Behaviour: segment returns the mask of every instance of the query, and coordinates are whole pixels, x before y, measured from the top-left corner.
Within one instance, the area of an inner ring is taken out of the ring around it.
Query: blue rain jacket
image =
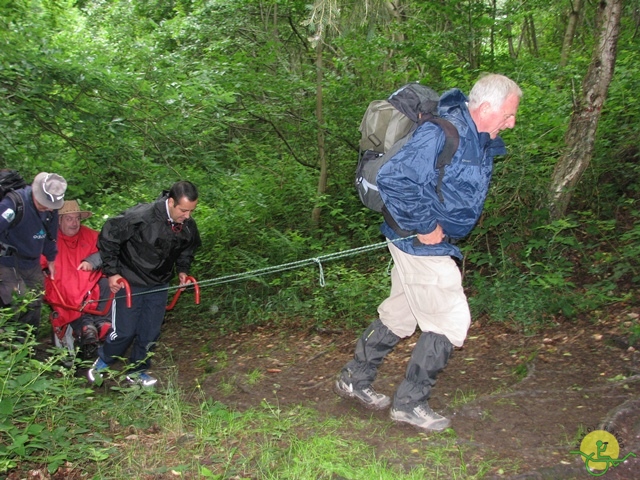
[[[377,184],[383,201],[392,216],[403,230],[412,231],[422,234],[431,233],[439,223],[448,239],[458,240],[468,235],[480,218],[491,180],[494,156],[506,154],[505,144],[499,136],[492,140],[487,132],[478,132],[467,108],[467,98],[459,89],[453,89],[442,95],[438,108],[439,115],[449,121],[457,128],[460,138],[459,147],[450,164],[446,166],[441,188],[444,202],[440,201],[436,192],[438,171],[435,167],[437,158],[445,142],[445,135],[438,125],[428,122],[421,125],[401,150],[380,169],[377,178]],[[447,240],[435,245],[424,245],[413,239],[393,242],[396,246],[406,253],[421,256],[451,256],[462,259],[461,249]],[[393,240],[400,238],[385,221],[380,230],[388,239]]]

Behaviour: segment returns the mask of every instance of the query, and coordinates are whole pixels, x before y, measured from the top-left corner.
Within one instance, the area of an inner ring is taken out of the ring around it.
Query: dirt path
[[[433,409],[451,417],[458,442],[471,448],[474,461],[489,459],[512,466],[507,473],[498,475],[497,467],[486,478],[533,479],[591,478],[580,455],[569,452],[579,449],[581,436],[592,430],[611,430],[621,444],[620,457],[631,451],[639,456],[606,472],[605,479],[640,479],[640,352],[625,344],[620,332],[623,323],[637,317],[640,310],[625,309],[608,314],[605,320],[562,324],[530,336],[504,330],[502,326],[473,324],[464,348],[457,349],[446,370],[441,374],[430,401]],[[281,405],[304,404],[331,416],[358,415],[389,426],[383,438],[367,438],[382,458],[390,448],[403,448],[388,439],[419,434],[410,427],[393,424],[384,412],[371,412],[337,397],[332,391],[334,376],[353,353],[356,336],[349,332],[288,331],[271,328],[261,328],[219,337],[213,333],[194,332],[184,325],[169,321],[161,340],[160,355],[170,355],[177,366],[181,384],[188,391],[198,383],[206,394],[233,408],[244,409],[259,405],[262,400]],[[379,391],[391,395],[402,376],[417,335],[402,341],[383,363],[374,387]],[[411,456],[408,451],[402,463],[407,468],[411,468]]]

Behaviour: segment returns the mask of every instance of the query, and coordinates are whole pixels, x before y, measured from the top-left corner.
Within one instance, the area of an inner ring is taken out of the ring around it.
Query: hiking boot
[[[108,366],[99,356],[90,369],[88,370],[87,375],[89,382],[94,383],[98,378],[102,378],[103,374],[99,372],[108,368]]]
[[[358,401],[368,409],[381,410],[385,409],[390,405],[391,401],[390,397],[378,393],[372,388],[370,386],[363,389],[355,389],[351,383],[346,383],[342,378],[338,378],[335,384],[334,390],[336,394],[343,398],[350,399],[354,399]]]
[[[146,387],[152,386],[156,384],[158,380],[154,377],[150,375],[145,372],[135,372],[137,373],[132,373],[126,377],[127,381],[132,384],[136,385],[140,385]]]
[[[85,344],[80,347],[80,355],[82,359],[86,361],[96,359],[99,347],[98,343],[93,343],[91,344]]]
[[[393,407],[390,411],[390,416],[392,420],[399,422],[407,423],[417,428],[429,431],[441,431],[447,428],[451,425],[451,420],[436,413],[426,404],[421,404],[409,410],[403,410]]]
[[[83,345],[92,344],[96,344],[98,341],[98,331],[96,327],[92,325],[86,325],[82,327],[81,336],[81,344]]]

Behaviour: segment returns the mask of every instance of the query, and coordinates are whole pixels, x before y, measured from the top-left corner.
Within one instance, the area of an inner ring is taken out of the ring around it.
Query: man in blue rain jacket
[[[438,373],[446,366],[455,346],[462,347],[471,319],[458,264],[462,257],[460,249],[452,242],[468,235],[480,218],[491,180],[494,156],[507,153],[504,144],[498,135],[500,131],[515,126],[517,109],[522,92],[515,82],[501,75],[491,74],[480,78],[471,90],[468,100],[459,89],[450,90],[441,97],[438,108],[439,115],[453,124],[459,133],[459,145],[450,165],[446,166],[442,180],[438,182],[439,171],[436,167],[436,160],[445,143],[445,134],[437,124],[427,122],[420,126],[404,147],[381,168],[377,178],[378,187],[388,213],[402,230],[417,234],[404,240],[385,220],[380,230],[390,240],[389,247],[394,263],[390,296],[378,307],[379,317],[364,332],[357,342],[354,358],[343,367],[334,386],[337,395],[355,400],[371,409],[384,409],[391,405],[390,416],[395,421],[406,423],[425,431],[439,431],[448,427],[452,421],[431,410],[427,402]],[[413,350],[405,375],[393,398],[375,391],[372,387],[379,365],[401,339],[413,335],[417,326],[422,332]]]

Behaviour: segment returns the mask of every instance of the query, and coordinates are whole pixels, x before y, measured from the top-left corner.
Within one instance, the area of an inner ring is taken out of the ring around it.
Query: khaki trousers
[[[391,295],[379,305],[378,310],[381,322],[397,336],[405,338],[414,334],[417,325],[424,332],[430,332],[445,335],[452,344],[459,347],[463,345],[470,323],[471,317],[467,299],[462,287],[462,279],[460,271],[454,260],[447,256],[417,256],[406,254],[389,241],[388,247],[395,262],[391,272]]]

